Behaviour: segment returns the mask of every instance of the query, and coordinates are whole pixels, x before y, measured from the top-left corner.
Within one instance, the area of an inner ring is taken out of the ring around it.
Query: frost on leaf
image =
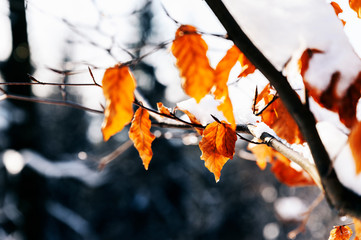
[[[267,108],[262,112],[261,117],[263,122],[267,124],[271,128],[272,128],[279,137],[285,139],[288,143],[292,144],[294,143],[298,144],[302,144],[304,141],[303,137],[296,123],[292,117],[288,112],[286,108],[280,99],[276,99],[272,104],[271,102],[275,97],[269,84],[268,84],[258,96],[257,101],[256,110],[261,111],[267,106]]]
[[[148,111],[140,107],[136,112],[133,119],[129,132],[129,137],[134,143],[135,148],[137,149],[142,160],[145,168],[147,170],[153,154],[151,147],[151,145],[155,137],[150,131],[151,126],[151,122],[149,118],[149,114]]]
[[[104,76],[102,82],[103,87],[103,92],[106,100],[105,117],[102,126],[102,131],[104,140],[107,141],[110,137],[123,129],[125,125],[129,124],[132,119],[133,115],[133,105],[134,97],[133,93],[136,87],[136,83],[134,78],[127,66],[117,66],[109,68],[105,71]]]
[[[198,33],[195,27],[188,25],[183,25],[178,28],[172,47],[172,52],[177,60],[176,64],[180,71],[180,74],[182,78],[182,86],[185,92],[191,97],[195,98],[198,103],[205,95],[209,93],[214,84],[214,70],[210,65],[206,54],[208,49],[208,47],[206,43]]]
[[[348,139],[350,146],[353,158],[355,162],[356,174],[360,174],[361,172],[361,122],[358,122],[352,129]]]
[[[217,182],[219,181],[222,169],[224,165],[230,157],[232,160],[235,150],[235,144],[237,137],[235,130],[228,124],[224,121],[220,122],[214,122],[208,125],[203,132],[203,137],[199,144],[202,154],[201,159],[205,161],[205,165],[214,175]]]
[[[357,13],[359,19],[360,17],[361,19],[361,0],[349,0],[349,4],[352,9]]]
[[[350,227],[346,226],[336,226],[330,231],[330,235],[328,240],[348,240],[350,239],[352,235],[352,231]]]

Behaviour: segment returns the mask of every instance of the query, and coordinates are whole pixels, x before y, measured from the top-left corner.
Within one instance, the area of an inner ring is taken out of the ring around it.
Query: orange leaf
[[[191,123],[202,126],[202,125],[198,119],[191,113],[187,110],[180,110],[183,112],[188,116],[191,122]],[[195,127],[196,131],[201,135],[203,135],[203,128],[199,128]]]
[[[361,19],[361,0],[349,0],[349,4],[352,9],[357,13],[359,19],[360,17]]]
[[[355,228],[355,231],[356,235],[354,240],[358,240],[357,239],[361,240],[361,220],[354,218],[353,219],[354,224]]]
[[[352,235],[352,231],[350,227],[346,226],[336,226],[330,231],[330,235],[328,240],[348,240],[350,239]]]
[[[182,87],[188,95],[195,98],[198,103],[205,95],[209,93],[214,84],[214,71],[210,65],[206,54],[208,49],[208,47],[206,43],[198,33],[195,27],[188,25],[183,25],[178,28],[172,47],[172,52],[178,61],[176,63],[180,71],[180,74],[183,79]]]
[[[218,110],[223,112],[223,114],[227,120],[232,126],[232,128],[234,128],[236,127],[235,118],[234,116],[232,103],[229,96],[228,95],[228,90],[227,93],[226,97],[222,103],[217,107]]]
[[[248,147],[249,150],[255,155],[256,159],[256,163],[261,170],[264,170],[266,167],[268,162],[271,162],[273,151],[272,153],[272,148],[268,147],[267,145],[261,144],[250,144]]]
[[[241,53],[238,60],[240,63],[242,67],[242,70],[238,77],[245,77],[249,74],[253,74],[256,69],[255,66],[251,63],[243,53]]]
[[[332,2],[330,3],[332,7],[333,7],[335,12],[337,16],[341,13],[343,12],[343,11],[339,5],[335,2]],[[344,20],[340,19],[344,26],[346,23]]]
[[[203,137],[199,144],[202,154],[201,159],[205,161],[205,165],[215,176],[216,181],[218,182],[221,174],[221,170],[228,159],[233,157],[235,150],[235,143],[237,139],[236,132],[232,129],[230,125],[223,121],[221,123],[215,122],[208,124],[203,133]]]
[[[313,185],[315,184],[313,180],[309,175],[308,173],[303,170],[299,171],[291,167],[290,162],[287,158],[278,153],[277,157],[274,160],[271,170],[279,181],[289,186],[306,186]]]
[[[133,105],[134,97],[133,93],[135,89],[136,85],[135,80],[128,67],[124,66],[115,66],[106,70],[102,81],[103,88],[103,92],[106,100],[105,117],[102,126],[102,131],[104,140],[106,141],[113,135],[120,131],[132,120],[133,114]]]
[[[140,107],[136,112],[133,119],[129,132],[129,136],[132,140],[136,149],[137,149],[142,160],[145,168],[147,170],[153,154],[151,147],[151,145],[155,137],[150,131],[151,126],[151,122],[149,118],[149,114],[148,111]]]
[[[157,104],[158,111],[163,114],[168,116],[172,116],[172,115],[169,109],[164,106],[163,103],[159,102]]]
[[[293,144],[294,143],[299,144],[304,142],[302,135],[296,123],[293,119],[280,99],[277,99],[270,105],[265,109],[261,115],[262,121],[267,124],[271,128],[272,128],[279,137],[285,139],[289,143]],[[261,103],[263,104],[262,108],[257,104],[256,107],[257,110],[262,110],[267,104],[269,104],[274,97],[271,93],[271,88],[269,83],[260,94],[257,103]]]
[[[230,72],[233,67],[236,63],[241,53],[239,49],[234,45],[227,51],[227,52],[225,56],[222,59],[217,65],[215,71],[215,83],[216,89],[214,93],[215,98],[217,99],[221,99],[226,96],[228,96],[228,88],[227,84]]]
[[[355,162],[356,170],[356,174],[359,174],[361,171],[361,122],[359,122],[353,127],[348,139],[353,157]]]

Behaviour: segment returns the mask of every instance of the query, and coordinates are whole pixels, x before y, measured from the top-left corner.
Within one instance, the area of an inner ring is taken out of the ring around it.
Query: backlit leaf
[[[267,124],[271,128],[272,128],[279,137],[285,139],[289,143],[293,144],[294,143],[299,144],[304,142],[302,135],[296,123],[293,119],[280,99],[276,99],[273,103],[266,108],[261,115],[262,121]],[[271,94],[271,89],[269,83],[259,95],[256,107],[257,111],[260,111],[271,102],[275,95]]]
[[[266,168],[267,164],[267,163],[271,161],[273,152],[272,153],[272,148],[268,147],[267,145],[261,144],[249,144],[248,149],[255,155],[256,159],[256,163],[261,170],[263,170]]]
[[[361,0],[349,0],[349,4],[352,9],[357,13],[359,19],[360,17],[361,19]]]
[[[354,240],[361,240],[361,220],[354,218],[353,219],[354,224],[355,228],[355,231],[356,235]]]
[[[133,115],[133,105],[134,97],[133,93],[136,87],[136,83],[134,78],[127,66],[115,66],[106,70],[102,82],[103,87],[103,92],[106,100],[105,117],[102,126],[102,131],[104,140],[107,141],[110,137],[123,129],[125,125],[129,124],[132,119]]]
[[[191,122],[192,123],[196,125],[202,126],[202,125],[198,119],[191,113],[187,110],[185,110],[181,109],[181,111],[185,113],[187,115]],[[195,127],[195,130],[201,135],[203,135],[203,128],[197,127]]]
[[[236,126],[235,119],[233,111],[233,106],[229,96],[228,97],[228,92],[225,98],[221,104],[216,108],[220,111],[221,111],[229,123],[231,124],[232,128],[235,128]]]
[[[217,99],[221,99],[228,95],[228,88],[227,84],[230,72],[236,63],[241,53],[239,49],[234,45],[228,50],[226,54],[217,65],[215,71],[215,84],[216,88],[214,94],[215,98]]]
[[[361,122],[358,122],[352,129],[348,139],[353,157],[355,162],[356,170],[356,174],[360,174],[361,172]]]
[[[237,137],[235,132],[230,125],[223,121],[221,123],[215,122],[208,125],[203,132],[203,137],[199,144],[202,154],[201,159],[205,161],[205,165],[214,175],[217,182],[219,181],[221,173],[222,168],[229,158],[233,158],[235,150],[235,144]]]
[[[205,95],[209,93],[214,84],[214,71],[210,65],[206,54],[208,49],[208,47],[206,43],[198,33],[195,27],[188,25],[183,25],[178,28],[172,47],[172,52],[177,60],[176,64],[180,71],[180,74],[183,79],[182,86],[185,92],[190,96],[195,98],[198,103]]]
[[[352,235],[352,231],[350,227],[346,226],[336,226],[330,231],[330,235],[328,240],[348,240],[350,239]]]
[[[142,160],[145,168],[147,170],[153,154],[151,147],[151,145],[155,137],[150,131],[151,126],[151,122],[149,118],[149,114],[148,111],[140,107],[136,112],[133,119],[129,132],[129,137],[134,143],[135,148],[137,149]]]

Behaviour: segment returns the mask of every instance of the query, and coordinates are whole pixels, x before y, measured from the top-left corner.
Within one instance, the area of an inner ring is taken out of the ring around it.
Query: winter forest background
[[[285,239],[288,233],[297,227],[302,219],[301,215],[317,197],[319,192],[316,187],[291,188],[279,183],[269,170],[261,171],[256,165],[246,148],[246,143],[238,143],[236,157],[223,168],[221,181],[217,183],[199,158],[200,154],[199,148],[193,145],[195,136],[182,130],[155,129],[158,136],[153,145],[154,156],[149,171],[145,171],[135,149],[131,147],[127,149],[101,171],[97,170],[100,160],[127,142],[127,132],[120,133],[107,142],[103,142],[100,130],[103,115],[68,107],[23,101],[7,100],[0,102],[0,239],[72,240],[89,239]],[[222,34],[224,30],[203,1],[162,1],[158,0],[118,1],[81,0],[77,1],[15,0],[0,0],[0,62],[1,82],[29,82],[28,73],[42,82],[91,83],[88,67],[93,68],[95,80],[100,81],[106,68],[127,57],[127,50],[138,56],[150,51],[156,50],[140,62],[134,72],[139,82],[138,88],[153,107],[158,100],[171,105],[186,98],[179,84],[180,80],[173,58],[169,53],[169,44],[177,27],[172,18],[182,23],[195,25],[204,32]],[[23,86],[6,86],[7,91],[18,95],[60,100],[67,99],[99,110],[103,101],[100,89],[93,87]],[[323,201],[310,216],[306,231],[296,239],[326,239],[332,226],[351,222],[348,218],[340,217]],[[220,58],[218,52],[230,47],[220,44],[210,50],[215,58]],[[207,36],[207,41],[217,42],[217,37]]]

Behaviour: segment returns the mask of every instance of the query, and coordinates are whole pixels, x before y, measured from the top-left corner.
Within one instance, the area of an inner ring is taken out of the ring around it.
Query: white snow
[[[325,146],[328,153],[330,157],[333,162],[333,166],[339,180],[342,184],[355,192],[361,196],[361,174],[356,175],[355,165],[354,161],[348,141],[348,136],[332,124],[328,122],[319,122],[316,126],[322,141]]]
[[[306,73],[306,78],[309,83],[320,90],[326,89],[329,84],[332,74],[338,71],[342,74],[340,83],[337,87],[337,93],[342,96],[345,90],[355,78],[361,69],[361,62],[351,45],[343,29],[343,25],[336,15],[330,4],[323,0],[255,0],[251,1],[245,0],[224,0],[225,4],[241,27],[253,42],[278,70],[282,71],[285,67],[286,63],[296,65],[298,60],[305,49],[310,48],[319,49],[325,53],[319,54],[315,54],[311,60],[309,69]],[[287,75],[294,75],[294,73],[286,72]],[[294,66],[292,70],[298,70]]]

